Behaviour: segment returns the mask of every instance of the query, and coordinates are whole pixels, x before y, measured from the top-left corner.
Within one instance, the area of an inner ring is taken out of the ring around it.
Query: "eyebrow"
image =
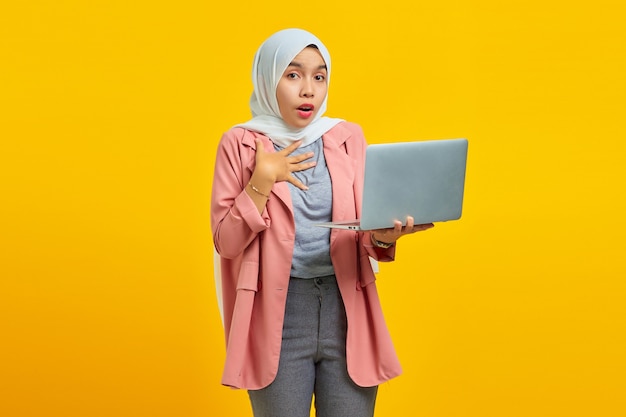
[[[287,66],[289,67],[293,66],[294,67],[302,68],[304,66],[300,63],[295,61],[293,61]],[[327,65],[323,64],[317,67],[318,70],[323,70],[321,69],[327,70]]]

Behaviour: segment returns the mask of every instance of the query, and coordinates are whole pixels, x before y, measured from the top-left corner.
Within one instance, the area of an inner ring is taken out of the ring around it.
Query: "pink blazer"
[[[221,262],[224,321],[227,351],[222,384],[236,388],[259,389],[269,385],[276,376],[281,346],[283,319],[294,244],[295,228],[290,193],[286,182],[279,182],[274,185],[264,212],[260,215],[248,194],[244,191],[255,166],[255,138],[260,137],[267,152],[273,152],[275,148],[266,136],[240,128],[234,128],[223,135],[218,148],[212,192],[211,218],[214,243]],[[401,370],[381,309],[370,258],[383,261],[393,260],[395,248],[385,250],[371,247],[369,233],[333,230],[330,239],[331,258],[347,314],[347,359],[349,376],[360,386],[373,386],[399,375]],[[346,220],[359,218],[366,144],[361,128],[353,123],[341,122],[323,136],[323,148],[331,178],[333,195],[332,220]]]

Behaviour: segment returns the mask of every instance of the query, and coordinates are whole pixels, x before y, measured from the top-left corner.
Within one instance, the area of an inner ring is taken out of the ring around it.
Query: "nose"
[[[307,79],[308,80],[304,80],[302,85],[301,92],[301,96],[308,98],[312,98],[314,96],[314,92],[313,83],[312,81]]]

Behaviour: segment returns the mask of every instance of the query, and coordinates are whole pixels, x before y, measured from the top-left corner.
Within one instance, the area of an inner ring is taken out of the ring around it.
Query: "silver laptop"
[[[407,216],[413,216],[415,225],[460,219],[462,213],[468,141],[464,139],[452,139],[376,144],[369,145],[366,150],[365,171],[361,219],[320,223],[315,226],[359,230],[370,230],[394,227],[394,220],[399,220],[405,225]]]

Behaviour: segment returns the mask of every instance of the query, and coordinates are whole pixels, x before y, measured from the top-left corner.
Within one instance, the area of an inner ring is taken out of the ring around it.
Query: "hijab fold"
[[[315,35],[300,29],[286,29],[275,33],[271,36],[260,46],[255,55],[253,66],[252,77],[254,89],[250,101],[250,106],[253,118],[246,122],[235,126],[259,132],[267,136],[278,146],[285,147],[298,140],[303,140],[302,147],[312,143],[337,124],[344,120],[322,116],[327,106],[327,96],[324,100],[314,119],[305,128],[294,128],[287,125],[282,119],[276,95],[277,86],[285,70],[295,57],[305,48],[310,45],[315,45],[321,54],[327,67],[327,83],[330,79],[330,55],[323,43]]]

